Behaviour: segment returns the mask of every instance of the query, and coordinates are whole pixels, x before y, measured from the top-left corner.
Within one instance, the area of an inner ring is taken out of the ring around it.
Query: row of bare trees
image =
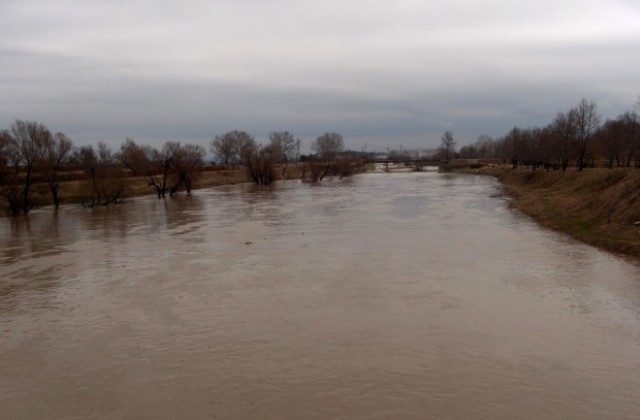
[[[182,188],[186,189],[187,195],[191,193],[194,179],[200,166],[202,166],[205,153],[203,146],[170,141],[166,143],[159,149],[146,145],[140,145],[128,137],[121,146],[117,157],[120,163],[134,176],[144,177],[149,187],[153,188],[158,198],[164,198],[167,194],[173,196]]]
[[[60,172],[67,163],[72,153],[73,145],[70,139],[62,133],[53,133],[40,123],[28,121],[16,121],[9,130],[0,130],[0,196],[7,206],[9,214],[14,215],[30,211],[35,206],[34,195],[36,184],[46,185],[52,197],[52,201],[56,207],[60,204],[59,186],[60,182]]]
[[[63,133],[53,133],[40,122],[18,120],[8,129],[0,130],[0,198],[10,215],[26,214],[42,200],[47,190],[56,209],[62,202],[60,186],[62,182],[74,180],[82,184],[78,198],[85,206],[107,205],[122,200],[128,186],[127,177],[141,177],[159,198],[171,196],[182,190],[191,193],[194,179],[200,171],[206,153],[202,146],[169,141],[160,148],[139,144],[128,137],[115,152],[105,143],[99,142],[96,147],[90,145],[74,147],[73,142]],[[245,131],[234,130],[222,135],[215,136],[210,145],[212,153],[224,164],[243,166],[248,172],[252,180],[259,185],[268,185],[278,177],[285,178],[289,164],[299,161],[301,141],[288,131],[272,132],[266,145],[260,144]],[[342,136],[336,133],[326,133],[312,141],[311,148],[315,153],[314,157],[308,164],[308,179],[314,182],[322,180],[327,175],[345,176],[350,174],[353,166],[348,154],[344,154],[344,144]]]
[[[211,152],[218,158],[221,163],[235,165],[245,165],[253,181],[260,185],[268,185],[276,179],[276,167],[281,168],[280,178],[285,178],[287,169],[291,163],[299,161],[301,141],[288,131],[278,132],[272,132],[269,136],[269,142],[265,145],[257,143],[253,137],[244,131],[235,130],[224,134],[215,136],[211,143]],[[303,178],[313,182],[318,182],[328,175],[347,176],[352,173],[354,165],[350,154],[345,153],[343,137],[339,133],[327,132],[312,141],[310,147],[314,153],[313,158],[306,162],[303,168]]]
[[[211,151],[224,165],[245,165],[253,181],[260,185],[268,185],[276,179],[275,165],[279,164],[282,170],[281,177],[285,178],[287,169],[289,163],[297,161],[300,155],[300,149],[301,141],[288,131],[270,133],[269,142],[265,145],[257,143],[251,135],[244,131],[234,130],[221,135],[216,135],[211,143]]]
[[[602,159],[609,168],[615,166],[631,166],[640,167],[640,117],[634,112],[628,111],[614,119],[607,120],[602,124],[595,102],[582,99],[576,106],[565,112],[559,112],[551,123],[543,127],[525,128],[514,127],[503,137],[495,140],[488,136],[480,136],[474,144],[462,147],[458,153],[459,158],[498,158],[511,163],[514,168],[524,164],[533,168],[558,169],[566,171],[568,167],[573,166],[580,170]]]
[[[106,205],[116,202],[122,198],[127,187],[126,176],[143,176],[150,187],[154,188],[159,198],[174,194],[183,188],[190,194],[195,174],[202,165],[205,152],[201,146],[168,141],[161,149],[139,145],[130,139],[125,140],[118,152],[113,152],[104,142],[98,142],[97,147],[89,146],[74,147],[73,142],[64,134],[59,132],[54,134],[42,124],[34,121],[16,120],[10,129],[0,130],[0,198],[10,215],[26,214],[39,202],[48,190],[53,204],[57,209],[61,203],[60,184],[65,181],[76,180],[82,183],[80,200],[87,206]]]

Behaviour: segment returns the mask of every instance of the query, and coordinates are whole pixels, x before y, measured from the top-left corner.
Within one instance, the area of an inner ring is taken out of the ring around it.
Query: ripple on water
[[[494,179],[452,174],[408,173],[372,174],[311,185],[288,181],[263,190],[246,184],[197,192],[192,199],[137,199],[111,209],[64,209],[54,218],[45,211],[37,212],[29,223],[0,221],[0,372],[0,401],[7,418],[202,418],[285,418],[637,418],[640,414],[637,392],[640,387],[640,290],[638,266],[544,230],[509,209]]]

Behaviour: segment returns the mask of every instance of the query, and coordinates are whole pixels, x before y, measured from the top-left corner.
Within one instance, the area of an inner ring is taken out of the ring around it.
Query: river
[[[372,419],[429,418],[465,419],[640,418],[640,268],[638,264],[598,250],[537,226],[534,222],[510,209],[496,181],[490,177],[425,172],[421,173],[373,173],[313,185],[290,181],[263,190],[248,184],[196,191],[192,198],[183,196],[164,200],[145,197],[107,208],[85,209],[69,206],[56,213],[49,209],[35,210],[28,218],[0,219],[0,419],[108,419],[297,418]]]

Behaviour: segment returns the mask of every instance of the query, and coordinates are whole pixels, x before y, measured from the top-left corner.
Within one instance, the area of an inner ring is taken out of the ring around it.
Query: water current
[[[161,200],[145,197],[107,208],[86,209],[71,207],[35,210],[28,218],[0,219],[0,419],[183,419],[226,418],[371,419],[432,418],[463,419],[640,418],[640,267],[635,263],[595,249],[540,227],[511,209],[493,178],[466,175],[427,173],[373,173],[311,185],[291,180],[263,190],[249,184],[196,191],[194,195]]]

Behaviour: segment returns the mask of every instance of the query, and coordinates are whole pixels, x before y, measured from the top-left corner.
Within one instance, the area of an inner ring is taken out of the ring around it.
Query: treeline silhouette
[[[203,163],[205,152],[202,146],[177,142],[167,142],[159,149],[146,145],[142,146],[129,139],[125,140],[118,151],[113,151],[105,142],[98,142],[97,146],[85,146],[75,147],[71,139],[61,132],[54,133],[39,122],[16,120],[11,127],[0,131],[0,197],[10,216],[25,214],[42,201],[47,190],[53,204],[57,208],[61,203],[60,186],[63,182],[78,181],[83,183],[81,190],[81,203],[86,206],[107,205],[121,200],[125,191],[127,176],[144,176],[149,186],[154,188],[160,197],[185,189],[189,194],[196,171]]]
[[[633,111],[628,111],[614,119],[608,119],[602,124],[594,102],[582,99],[579,104],[565,112],[558,112],[553,121],[543,127],[525,128],[515,127],[502,137],[494,139],[486,135],[480,136],[474,144],[461,147],[455,156],[461,158],[497,158],[509,163],[514,169],[520,165],[530,166],[534,169],[542,167],[548,170],[567,170],[570,166],[580,170],[589,166],[593,167],[600,163],[607,167],[633,167],[640,168],[640,117]]]
[[[9,129],[0,130],[0,200],[9,215],[27,214],[32,208],[45,201],[46,194],[57,209],[62,201],[60,185],[65,182],[76,181],[80,183],[78,200],[85,206],[90,207],[115,203],[123,199],[127,186],[127,179],[134,177],[142,178],[158,197],[172,196],[181,191],[191,194],[194,180],[204,169],[205,149],[200,145],[170,141],[158,148],[148,145],[142,145],[129,138],[125,139],[118,150],[114,151],[105,142],[98,142],[96,147],[90,145],[75,147],[71,139],[61,132],[54,133],[43,124],[33,121],[16,120]],[[210,144],[211,153],[223,164],[244,168],[256,184],[268,185],[278,177],[285,178],[288,164],[300,160],[300,140],[287,131],[270,133],[267,145],[257,143],[253,137],[244,131],[235,130],[215,137]],[[342,135],[335,133],[326,133],[312,141],[311,148],[315,153],[313,158],[305,163],[302,176],[313,183],[319,181],[328,175],[348,176],[353,170],[350,155],[345,153]],[[276,167],[282,172],[276,174]]]

